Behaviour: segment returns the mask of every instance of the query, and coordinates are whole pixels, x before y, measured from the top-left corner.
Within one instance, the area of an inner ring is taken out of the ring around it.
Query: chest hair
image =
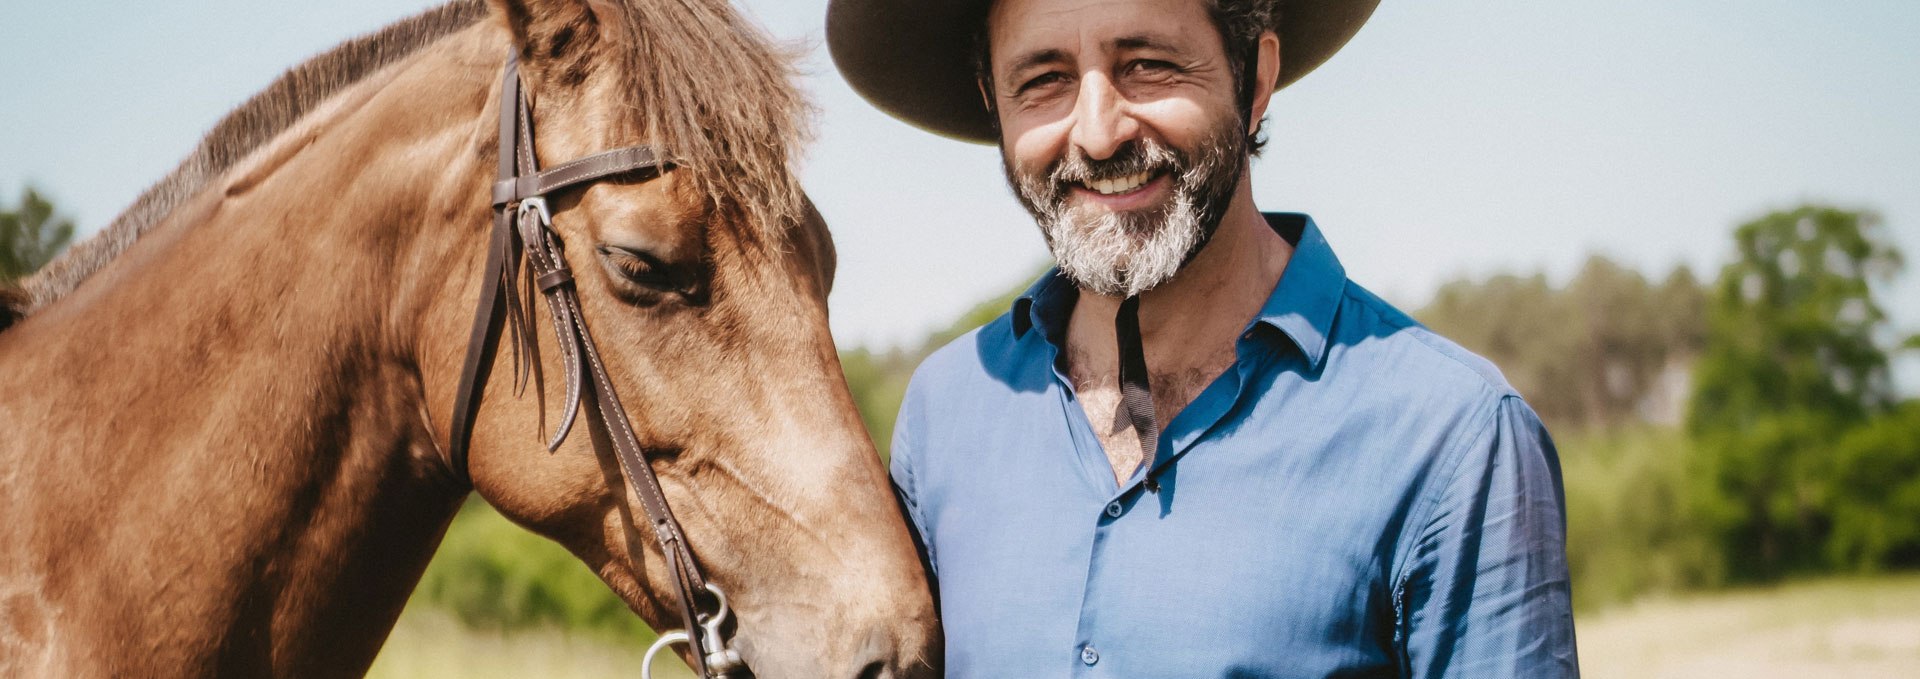
[[[1086,352],[1069,348],[1066,354],[1068,377],[1073,383],[1077,399],[1101,445],[1114,473],[1116,484],[1125,482],[1144,459],[1140,438],[1123,406],[1116,362],[1090,360]],[[1186,366],[1167,370],[1155,370],[1150,364],[1149,377],[1156,417],[1163,433],[1171,420],[1237,360],[1234,344],[1228,343],[1212,349]]]

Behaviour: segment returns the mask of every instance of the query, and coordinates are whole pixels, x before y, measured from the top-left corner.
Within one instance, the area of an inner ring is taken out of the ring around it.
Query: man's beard
[[[1134,296],[1168,281],[1205,246],[1222,221],[1245,164],[1245,137],[1233,122],[1218,126],[1189,153],[1146,138],[1127,143],[1106,160],[1094,160],[1074,146],[1042,172],[1027,172],[1013,166],[1003,147],[1003,167],[1018,199],[1035,218],[1061,271],[1081,289],[1098,294],[1122,298]],[[1114,213],[1092,201],[1070,205],[1073,186],[1089,186],[1098,181],[1136,175],[1149,172],[1149,183],[1166,174],[1173,181],[1171,195],[1158,206]]]

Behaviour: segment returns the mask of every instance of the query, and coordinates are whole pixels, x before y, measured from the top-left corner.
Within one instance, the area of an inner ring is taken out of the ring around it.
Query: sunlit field
[[[1643,602],[1615,608],[1579,619],[1577,631],[1584,678],[1591,679],[1668,679],[1722,677],[1753,679],[1908,679],[1920,676],[1920,577],[1906,576],[1892,579],[1832,580],[1783,586],[1775,589],[1740,591]]]
[[[646,645],[638,640],[631,644],[619,644],[600,634],[566,632],[556,628],[499,632],[478,631],[461,625],[452,615],[428,606],[414,605],[405,612],[367,676],[372,679],[489,679],[638,677]],[[659,679],[694,679],[694,675],[676,656],[659,661],[653,676]]]
[[[1714,677],[1753,679],[1907,679],[1920,676],[1920,576],[1891,578],[1816,581],[1773,588],[1643,601],[1580,617],[1577,629],[1583,674],[1588,679],[1690,679]],[[378,679],[500,679],[530,677],[599,679],[611,676],[636,676],[644,648],[640,644],[620,645],[599,636],[540,630],[504,634],[471,631],[437,610],[416,606],[404,615],[369,676]],[[692,675],[676,660],[662,663],[657,678],[691,679]]]

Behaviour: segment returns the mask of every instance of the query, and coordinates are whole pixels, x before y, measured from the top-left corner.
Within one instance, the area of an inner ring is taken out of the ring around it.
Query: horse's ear
[[[588,38],[597,36],[600,22],[596,14],[593,0],[487,0],[495,14],[511,33],[516,52],[524,62],[537,62],[569,55],[588,42]]]

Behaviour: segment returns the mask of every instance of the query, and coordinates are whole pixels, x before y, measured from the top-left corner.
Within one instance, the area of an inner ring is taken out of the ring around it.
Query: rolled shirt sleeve
[[[1477,679],[1578,677],[1566,556],[1563,484],[1555,448],[1535,413],[1518,396],[1501,397],[1489,422],[1462,451],[1450,480],[1433,500],[1416,543],[1405,562],[1396,597],[1406,676],[1427,679],[1471,677]]]

